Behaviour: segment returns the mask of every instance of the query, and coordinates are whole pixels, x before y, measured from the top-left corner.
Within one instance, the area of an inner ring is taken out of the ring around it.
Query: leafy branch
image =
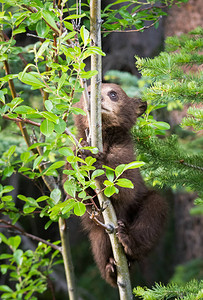
[[[24,231],[24,230],[17,226],[12,224],[10,221],[7,221],[3,219],[0,219],[0,223],[6,224],[8,229],[9,228],[12,229],[12,230],[20,232],[21,234],[33,240],[40,242],[49,246],[54,249],[60,251],[58,252],[62,252],[62,248],[39,237],[28,233]]]

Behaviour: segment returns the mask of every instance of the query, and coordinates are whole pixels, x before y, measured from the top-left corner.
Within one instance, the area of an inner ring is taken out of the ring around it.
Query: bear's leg
[[[154,246],[162,231],[165,223],[167,212],[167,206],[165,202],[160,195],[153,191],[147,194],[142,200],[139,210],[135,215],[133,222],[131,220],[131,224],[127,223],[127,220],[122,220],[122,219],[118,221],[118,237],[124,248],[124,250],[128,257],[133,260],[135,259],[138,260],[145,256]]]
[[[93,255],[99,269],[103,278],[111,285],[115,287],[116,286],[117,278],[116,267],[112,252],[111,247],[110,241],[108,235],[103,228],[102,228],[98,226],[92,229],[89,233],[89,238],[90,238]]]

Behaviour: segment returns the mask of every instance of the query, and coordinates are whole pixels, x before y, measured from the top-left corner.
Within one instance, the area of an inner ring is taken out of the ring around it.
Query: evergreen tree
[[[192,149],[190,144],[191,140],[183,139],[173,134],[164,138],[159,137],[166,134],[163,122],[156,122],[149,113],[165,106],[169,109],[173,107],[179,108],[186,103],[195,104],[193,105],[202,103],[203,97],[203,72],[200,70],[194,73],[190,70],[192,66],[202,64],[203,60],[201,53],[203,46],[203,28],[198,28],[187,35],[169,37],[166,41],[166,51],[153,59],[141,59],[137,57],[137,66],[143,75],[152,78],[152,85],[144,91],[143,98],[150,103],[148,110],[144,118],[140,120],[139,125],[133,131],[134,136],[140,159],[146,162],[146,168],[144,171],[145,177],[152,185],[167,186],[174,188],[183,188],[187,191],[196,191],[200,197],[195,200],[196,207],[190,212],[193,214],[203,214],[203,158],[202,135],[199,139],[194,132],[192,135],[193,145],[198,145],[198,141],[200,140],[199,146]],[[166,299],[179,299],[190,300],[203,298],[203,290],[202,281],[193,280],[184,285],[173,283],[173,282],[165,286],[161,284],[156,284],[151,289],[138,287],[134,289],[134,294],[140,298],[145,300]],[[203,108],[200,106],[196,107],[192,105],[187,111],[187,115],[180,124],[181,128],[192,127],[195,133],[203,129]],[[187,136],[192,136],[190,132]]]
[[[153,77],[151,86],[144,91],[142,100],[146,100],[150,103],[148,111],[143,119],[140,120],[139,127],[134,128],[133,132],[137,147],[142,159],[148,163],[146,164],[148,171],[147,177],[155,186],[156,184],[189,188],[199,193],[199,197],[203,197],[203,151],[202,146],[192,150],[188,149],[186,141],[182,142],[178,140],[176,135],[172,135],[165,138],[160,139],[156,134],[162,135],[164,127],[156,126],[153,118],[149,113],[165,106],[169,108],[173,106],[177,108],[186,103],[199,104],[203,98],[203,71],[196,72],[188,71],[188,67],[202,64],[203,58],[200,52],[203,48],[203,28],[197,28],[188,35],[184,35],[179,38],[177,36],[173,37],[169,37],[166,41],[166,51],[153,59],[148,58],[144,59],[137,57],[137,65],[143,76]],[[198,131],[203,129],[203,108],[191,106],[187,111],[188,116],[184,118],[180,125],[183,129],[187,126],[192,126],[194,131]]]

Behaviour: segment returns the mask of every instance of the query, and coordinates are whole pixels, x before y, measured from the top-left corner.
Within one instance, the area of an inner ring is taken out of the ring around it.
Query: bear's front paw
[[[117,235],[120,243],[123,245],[125,253],[129,256],[132,256],[131,244],[129,236],[129,230],[126,225],[125,225],[123,221],[119,220],[118,219]]]

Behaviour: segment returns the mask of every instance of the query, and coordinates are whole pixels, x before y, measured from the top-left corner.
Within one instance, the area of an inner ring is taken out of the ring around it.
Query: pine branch
[[[146,90],[143,95],[143,99],[153,102],[153,104],[162,103],[176,102],[177,100],[182,103],[202,103],[203,95],[203,72],[200,67],[198,72],[189,72],[191,67],[194,65],[202,65],[203,61],[202,51],[203,47],[203,30],[199,28],[187,35],[171,37],[166,40],[166,48],[168,52],[163,52],[158,56],[152,59],[148,58],[140,58],[136,56],[137,61],[136,64],[142,75],[151,77],[153,81],[151,87]]]
[[[164,139],[160,139],[156,137],[149,137],[146,132],[139,130],[134,129],[133,134],[138,154],[140,154],[142,160],[147,162],[145,166],[141,169],[144,170],[146,177],[152,184],[158,182],[162,186],[167,185],[165,186],[189,187],[196,191],[201,192],[203,191],[202,181],[203,179],[203,158],[202,154],[190,154],[180,147],[178,143],[177,136],[174,135]]]
[[[183,286],[179,286],[178,284],[172,283],[171,283],[166,286],[156,283],[154,287],[151,288],[153,289],[138,287],[133,290],[134,294],[142,299],[147,300],[159,300],[170,299],[176,297],[175,299],[186,300],[194,300],[201,299],[203,296],[203,280],[199,281],[195,280],[190,281],[190,282]]]

